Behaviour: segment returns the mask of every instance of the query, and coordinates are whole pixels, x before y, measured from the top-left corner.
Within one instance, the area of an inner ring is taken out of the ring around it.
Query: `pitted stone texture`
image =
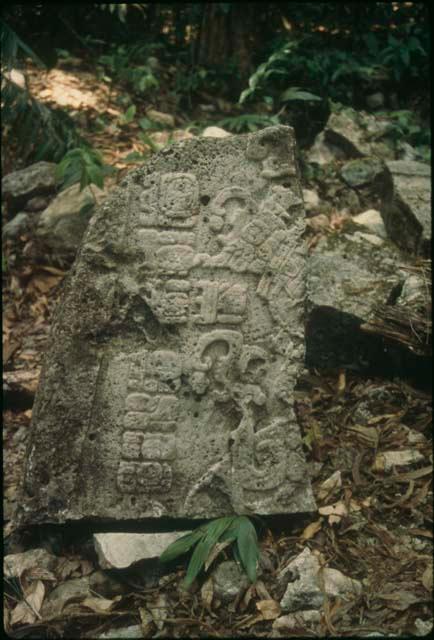
[[[91,517],[118,519],[172,517],[207,517],[254,512],[261,514],[304,512],[315,509],[302,449],[302,443],[292,406],[294,386],[304,358],[305,249],[303,244],[304,210],[296,164],[293,130],[278,125],[254,134],[220,139],[199,138],[169,145],[138,170],[133,171],[92,217],[55,317],[52,338],[33,412],[33,426],[25,476],[23,519],[29,521],[61,521]]]

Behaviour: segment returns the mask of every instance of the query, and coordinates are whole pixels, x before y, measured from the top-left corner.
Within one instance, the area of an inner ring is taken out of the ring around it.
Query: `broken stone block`
[[[14,212],[24,205],[30,199],[36,196],[54,193],[56,186],[56,179],[55,175],[56,167],[55,163],[41,161],[29,166],[24,169],[13,172],[2,178],[2,197],[8,201]]]
[[[400,268],[407,260],[393,243],[381,240],[379,247],[370,241],[376,235],[360,233],[359,228],[350,221],[346,233],[338,232],[329,234],[320,240],[312,252],[307,263],[307,308],[309,312],[306,330],[306,364],[310,367],[345,367],[367,370],[372,366],[392,366],[392,362],[388,362],[388,353],[384,352],[384,346],[378,336],[368,335],[360,329],[363,322],[367,322],[377,305],[386,303],[394,291],[401,287],[406,275]]]
[[[353,222],[366,228],[366,229],[384,239],[387,239],[387,234],[383,220],[379,211],[372,209],[370,209],[353,217]]]
[[[68,276],[53,325],[51,342],[34,407],[21,514],[24,522],[61,522],[91,518],[118,520],[149,518],[209,518],[236,513],[270,514],[308,512],[316,509],[304,458],[300,434],[293,409],[293,390],[304,359],[305,248],[302,238],[305,223],[293,132],[289,127],[279,126],[225,139],[196,138],[171,145],[154,155],[146,165],[130,173],[93,215],[73,269]]]
[[[157,559],[169,545],[176,541],[178,538],[190,532],[184,532],[150,533],[145,534],[129,533],[104,533],[94,534],[94,542],[96,551],[98,555],[99,565],[102,569],[124,569],[141,560],[146,560]]]
[[[392,184],[382,204],[381,212],[389,237],[401,248],[413,254],[430,255],[430,249],[432,232],[431,209],[431,170],[429,165],[412,161],[397,160],[385,163],[391,175]]]
[[[95,206],[104,199],[106,193],[94,185],[88,186],[81,190],[77,183],[58,194],[40,216],[36,230],[36,234],[40,242],[45,246],[61,254],[75,254],[85,231]]]
[[[321,568],[318,557],[306,547],[302,553],[292,560],[281,573],[279,579],[290,580],[280,603],[283,611],[291,613],[298,611],[321,608],[324,601],[324,595],[338,597],[344,600],[349,600],[361,594],[362,586],[360,582],[346,576],[339,571],[328,567]]]

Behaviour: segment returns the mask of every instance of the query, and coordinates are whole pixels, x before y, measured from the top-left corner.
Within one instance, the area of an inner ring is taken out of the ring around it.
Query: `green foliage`
[[[271,116],[256,114],[246,114],[242,115],[225,118],[219,121],[217,125],[226,129],[239,133],[244,131],[253,132],[266,127],[279,124],[279,120],[278,116]]]
[[[252,583],[256,580],[257,565],[259,557],[259,549],[256,531],[251,521],[245,516],[229,516],[216,519],[200,527],[194,531],[178,539],[167,548],[160,557],[161,562],[171,562],[179,556],[188,552],[196,545],[189,564],[184,582],[186,587],[190,586],[206,563],[218,543],[235,542],[234,552]]]
[[[104,164],[102,157],[98,152],[88,147],[78,147],[67,152],[59,164],[56,170],[57,178],[62,182],[62,190],[76,183],[80,183],[80,191],[90,184],[94,184],[103,190],[104,186],[104,176],[113,170],[110,167]]]
[[[125,113],[120,116],[119,121],[119,125],[123,125],[131,123],[134,119],[136,112],[136,106],[134,105],[130,105]]]
[[[430,162],[431,156],[431,129],[421,121],[417,114],[409,110],[398,110],[390,112],[381,112],[377,115],[385,117],[391,121],[391,124],[386,135],[399,144],[405,142],[409,144],[415,148],[421,160],[426,162]]]
[[[367,32],[363,33],[359,26],[349,31],[352,37],[334,34],[330,21],[336,17],[323,15],[320,24],[328,26],[320,32],[309,31],[306,10],[299,9],[304,27],[297,32],[297,37],[283,42],[276,42],[266,61],[259,65],[248,81],[248,87],[242,91],[239,100],[241,104],[252,98],[285,101],[293,94],[294,85],[300,85],[303,91],[315,87],[312,100],[318,100],[318,95],[351,104],[369,88],[386,83],[420,83],[429,82],[429,32],[414,22],[404,22],[394,29],[374,30],[372,23],[365,26]]]
[[[135,45],[120,45],[111,47],[110,53],[99,56],[97,61],[114,80],[119,82],[123,82],[130,86],[132,90],[140,94],[145,94],[151,90],[159,87],[159,82],[148,64],[143,64],[143,60],[146,60],[149,54],[149,48],[147,45],[137,44]]]

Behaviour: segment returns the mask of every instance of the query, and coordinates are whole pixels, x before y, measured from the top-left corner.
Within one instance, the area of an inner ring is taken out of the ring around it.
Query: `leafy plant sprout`
[[[256,581],[257,567],[259,556],[259,548],[257,535],[255,527],[247,516],[227,516],[210,521],[178,539],[165,550],[160,557],[160,562],[167,563],[188,552],[195,546],[193,553],[191,557],[183,583],[186,588],[190,587],[202,568],[206,570],[216,557],[224,548],[231,546],[236,560],[243,568],[252,584]]]

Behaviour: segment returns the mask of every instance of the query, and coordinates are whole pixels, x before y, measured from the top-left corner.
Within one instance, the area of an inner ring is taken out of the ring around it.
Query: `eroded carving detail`
[[[179,415],[179,400],[175,392],[180,388],[180,378],[182,369],[180,357],[176,352],[157,350],[153,352],[142,351],[132,357],[127,387],[129,392],[125,400],[125,409],[121,447],[121,459],[118,470],[117,481],[119,491],[129,493],[169,490],[172,482],[172,470],[168,461],[176,459],[176,428]]]

